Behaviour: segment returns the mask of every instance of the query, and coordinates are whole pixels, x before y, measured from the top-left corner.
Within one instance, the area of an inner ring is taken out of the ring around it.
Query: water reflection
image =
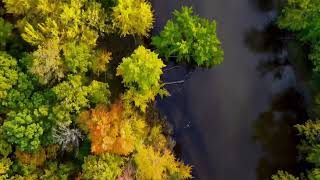
[[[255,7],[260,11],[265,12],[271,11],[276,9],[280,9],[281,4],[282,6],[283,1],[279,0],[249,0],[250,4],[251,4]]]
[[[280,169],[289,171],[293,173],[296,172],[297,166],[297,152],[296,148],[297,140],[296,132],[293,126],[299,122],[304,120],[308,117],[305,108],[304,97],[294,88],[288,88],[287,90],[274,96],[272,100],[270,110],[260,113],[258,118],[253,126],[255,132],[254,137],[255,142],[261,145],[263,154],[258,163],[257,170],[257,179],[269,179],[271,174],[276,173]]]
[[[288,67],[291,65],[287,57],[284,57],[280,55],[279,56],[275,55],[271,56],[269,58],[263,59],[258,63],[257,69],[259,72],[261,76],[265,76],[268,74],[272,74],[274,79],[279,80],[281,80],[282,79],[286,69],[286,67]]]
[[[284,45],[285,33],[276,26],[275,21],[272,16],[268,23],[264,26],[266,27],[261,27],[259,28],[255,27],[249,30],[245,33],[244,39],[245,43],[250,50],[257,53],[266,53],[268,52],[277,53],[282,51]]]
[[[297,140],[296,131],[293,126],[299,122],[305,120],[307,117],[305,102],[305,97],[297,89],[296,84],[290,84],[289,88],[280,90],[280,93],[273,95],[270,106],[268,110],[260,113],[253,125],[254,131],[253,140],[260,145],[263,153],[258,162],[256,169],[256,179],[270,179],[270,176],[275,173],[280,169],[287,170],[294,174],[297,170],[297,149],[296,151]],[[295,53],[290,49],[290,45],[292,38],[288,36],[288,33],[279,29],[276,24],[276,18],[271,18],[268,23],[261,27],[255,27],[245,33],[245,42],[248,48],[253,52],[266,55],[259,59],[256,67],[261,76],[271,75],[280,82],[289,76],[286,70],[295,68],[296,60],[304,60],[303,58],[291,55]],[[256,4],[261,11],[270,11],[275,8],[279,7],[280,1],[260,0]]]
[[[253,28],[245,33],[245,42],[248,48],[252,51],[258,53],[263,53],[268,55],[261,58],[258,63],[257,69],[261,76],[264,76],[268,74],[273,74],[274,79],[281,80],[285,71],[286,67],[290,66],[291,64],[288,58],[287,45],[289,38],[287,33],[279,29],[276,25],[275,20],[271,20],[266,26],[266,27],[261,29]]]

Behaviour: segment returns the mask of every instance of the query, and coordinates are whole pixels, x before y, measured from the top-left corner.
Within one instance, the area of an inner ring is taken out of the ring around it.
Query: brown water
[[[295,55],[298,49],[294,43],[287,44],[283,39],[286,34],[282,32],[272,25],[277,16],[277,11],[280,3],[272,0],[201,0],[187,1],[167,0],[152,0],[157,19],[154,34],[160,31],[173,10],[178,8],[183,4],[189,4],[193,6],[196,13],[209,19],[216,19],[218,28],[218,34],[225,52],[225,61],[220,65],[209,70],[197,69],[184,85],[167,87],[173,96],[158,100],[158,105],[162,112],[175,127],[175,138],[177,142],[177,151],[184,161],[193,165],[195,179],[207,180],[267,179],[280,168],[295,173],[298,167],[296,161],[297,154],[295,147],[297,142],[293,125],[306,118],[305,107],[304,86],[297,70],[304,69],[300,66],[296,67],[290,64],[300,58]],[[168,73],[164,77],[164,81],[170,81],[183,79],[184,69]]]

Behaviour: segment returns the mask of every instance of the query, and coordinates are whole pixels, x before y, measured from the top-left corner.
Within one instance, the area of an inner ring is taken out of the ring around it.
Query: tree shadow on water
[[[275,19],[271,19],[265,26],[261,27],[256,27],[252,28],[245,33],[244,38],[244,42],[251,51],[257,53],[277,53],[281,52],[284,46],[284,42],[285,32],[279,29],[275,23]]]
[[[261,76],[265,76],[268,74],[272,74],[274,79],[281,80],[285,72],[286,67],[290,66],[291,65],[287,57],[283,56],[276,56],[275,55],[262,59],[259,62],[257,66],[257,69],[260,75]]]
[[[264,76],[268,74],[272,74],[274,78],[280,80],[285,72],[286,67],[291,66],[292,64],[288,57],[288,44],[293,38],[286,32],[279,29],[275,23],[275,21],[271,21],[262,29],[254,28],[246,32],[244,41],[247,46],[252,52],[263,55],[265,55],[258,59],[257,65],[257,69],[261,76]]]
[[[258,118],[253,125],[254,129],[254,141],[262,147],[263,154],[258,163],[256,170],[257,179],[261,180],[270,179],[271,175],[275,173],[279,170],[285,170],[295,174],[298,172],[297,158],[298,154],[296,147],[298,141],[295,128],[293,126],[299,122],[307,119],[307,115],[304,104],[304,98],[295,88],[288,88],[287,90],[279,94],[277,94],[273,97],[270,109],[259,114]]]
[[[258,10],[262,12],[266,12],[274,10],[278,10],[282,8],[280,8],[284,2],[284,0],[248,0],[250,4],[251,4]]]

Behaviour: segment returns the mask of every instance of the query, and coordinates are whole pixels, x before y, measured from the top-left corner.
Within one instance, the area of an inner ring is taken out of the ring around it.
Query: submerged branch
[[[174,66],[167,69],[164,69],[163,72],[166,72],[171,70],[174,69],[181,67],[181,65],[176,65],[178,66]]]
[[[164,83],[164,85],[168,85],[181,84],[185,82],[185,80],[179,80],[181,81],[177,81]]]

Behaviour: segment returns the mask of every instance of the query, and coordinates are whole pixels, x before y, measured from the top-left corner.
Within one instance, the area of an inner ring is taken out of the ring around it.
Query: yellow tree
[[[73,0],[68,1],[62,0],[9,0],[4,1],[8,13],[21,17],[18,21],[16,25],[21,32],[21,36],[25,41],[39,48],[27,59],[32,63],[26,63],[31,72],[39,77],[40,81],[44,84],[62,79],[66,74],[71,73],[71,74],[84,73],[91,69],[91,65],[95,65],[93,72],[97,70],[96,63],[107,63],[105,57],[99,55],[103,59],[95,58],[96,54],[94,50],[99,33],[107,32],[111,25],[106,25],[107,15],[100,3],[95,1]]]
[[[165,150],[162,152],[152,149],[154,147],[141,145],[137,147],[137,152],[134,156],[134,160],[137,166],[137,177],[142,180],[147,179],[154,180],[173,179],[187,179],[191,178],[191,167],[187,166],[180,162],[176,160],[173,154],[169,150]]]
[[[165,66],[161,59],[159,59],[157,54],[148,49],[143,46],[139,46],[133,53],[130,57],[123,58],[122,63],[118,66],[117,71],[117,76],[122,76],[124,85],[128,88],[124,95],[124,101],[129,104],[133,103],[137,107],[144,112],[146,110],[147,104],[151,101],[153,101],[158,94],[163,95],[168,95],[168,92],[162,88],[162,85],[160,81],[160,78],[163,72],[162,69]]]
[[[0,51],[0,99],[5,97],[7,95],[7,91],[13,87],[17,82],[18,78],[18,72],[17,63],[16,59],[15,59],[6,53]]]
[[[154,17],[153,19],[153,14],[150,3],[144,0],[119,0],[117,5],[113,8],[112,19],[113,27],[120,30],[120,35],[126,37],[124,36],[130,35],[147,36],[153,25]]]

